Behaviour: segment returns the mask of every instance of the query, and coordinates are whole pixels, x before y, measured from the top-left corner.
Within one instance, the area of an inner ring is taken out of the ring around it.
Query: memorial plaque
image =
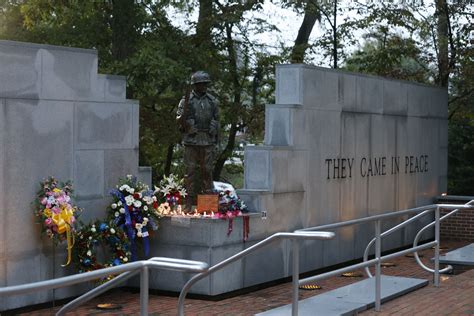
[[[216,194],[205,194],[203,195],[198,195],[197,198],[197,206],[196,210],[198,213],[202,213],[206,212],[209,213],[214,212],[214,213],[218,212],[219,200],[219,196]]]

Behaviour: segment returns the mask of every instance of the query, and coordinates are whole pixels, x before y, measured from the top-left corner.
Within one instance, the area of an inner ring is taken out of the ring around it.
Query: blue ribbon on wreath
[[[121,220],[116,220],[116,224],[120,226],[126,232],[127,236],[130,241],[130,246],[131,258],[132,262],[137,260],[137,254],[135,242],[135,236],[134,231],[132,225],[131,215],[128,209],[128,205],[126,203],[124,195],[118,190],[112,190],[110,193],[118,198],[122,203],[122,205],[125,211],[124,212],[124,218],[125,220],[123,224],[117,223]]]
[[[134,228],[132,226],[131,214],[130,213],[124,197],[120,192],[120,199],[124,208],[125,212],[124,211],[125,222],[123,225],[126,229],[127,235],[130,241],[131,250],[131,260],[136,262],[137,258],[137,253],[136,249],[135,238],[136,236],[134,232]]]
[[[143,227],[142,230],[143,241],[145,255],[148,256],[149,254],[149,244],[148,231],[146,227]]]
[[[130,241],[130,245],[131,259],[132,261],[136,261],[138,259],[135,241],[136,235],[134,232],[134,228],[132,225],[132,217],[134,217],[136,222],[142,222],[142,219],[135,217],[139,217],[133,213],[135,212],[130,213],[128,206],[125,201],[125,197],[120,191],[116,190],[112,190],[111,194],[116,196],[120,200],[125,211],[124,214],[124,223],[121,224],[117,223],[120,227],[126,231],[127,236]],[[148,256],[149,254],[149,240],[148,235],[149,237],[148,231],[146,227],[142,227],[141,231],[143,238],[143,243],[145,255]],[[138,213],[139,209],[133,208]]]

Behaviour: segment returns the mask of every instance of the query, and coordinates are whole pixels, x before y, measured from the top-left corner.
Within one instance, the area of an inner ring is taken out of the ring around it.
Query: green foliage
[[[234,186],[234,188],[242,188],[244,183],[243,183],[244,178],[243,177],[244,172],[243,165],[239,164],[226,164],[224,167],[221,177],[221,180]]]
[[[428,65],[422,63],[420,56],[420,51],[416,44],[413,40],[385,33],[371,34],[372,40],[366,41],[363,47],[352,54],[346,61],[345,68],[351,71],[365,73],[387,77],[395,79],[400,79],[427,83],[429,79]]]
[[[459,43],[457,49],[458,61],[450,80],[451,86],[450,90],[449,111],[449,131],[448,190],[448,194],[474,195],[474,48],[471,43],[473,39],[469,37],[469,27],[463,27],[460,31],[458,38]]]
[[[127,76],[127,87],[128,97],[140,100],[140,164],[153,167],[153,179],[155,183],[165,175],[173,172],[182,176],[183,172],[182,168],[172,169],[170,158],[172,159],[175,146],[182,140],[176,124],[176,107],[184,93],[192,65],[192,58],[194,51],[189,39],[184,33],[173,27],[163,13],[155,12],[154,16],[149,18],[152,28],[145,33],[138,42],[136,52],[127,59],[113,63],[110,72],[123,74]]]
[[[474,118],[471,112],[471,114],[460,120],[450,121],[449,128],[448,171],[448,193],[455,195],[474,195]]]

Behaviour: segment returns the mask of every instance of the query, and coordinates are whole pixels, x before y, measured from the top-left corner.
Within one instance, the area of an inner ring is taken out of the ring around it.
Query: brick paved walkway
[[[443,276],[440,288],[433,287],[432,283],[424,288],[383,304],[381,314],[371,310],[361,313],[367,315],[474,315],[474,269],[458,275]],[[291,283],[285,283],[279,285],[234,297],[217,301],[186,299],[186,315],[250,315],[291,303]],[[112,292],[96,298],[69,315],[139,315],[139,294],[128,292],[122,289],[117,289]],[[402,256],[392,261],[398,266],[382,268],[384,274],[419,278],[432,279],[431,275],[423,270],[416,264],[415,259]],[[177,315],[177,297],[150,295],[149,309],[150,315]],[[334,277],[321,282],[322,290],[308,291],[300,290],[300,298],[303,299],[348,284],[361,280],[361,278],[352,278]],[[106,312],[96,309],[96,305],[105,302],[123,304],[123,309],[112,312]],[[50,308],[24,313],[30,315],[53,315],[59,308]],[[445,242],[442,246],[448,247],[447,251],[455,249],[467,244],[462,242]],[[434,251],[430,249],[421,252],[424,256],[423,261],[428,262]]]

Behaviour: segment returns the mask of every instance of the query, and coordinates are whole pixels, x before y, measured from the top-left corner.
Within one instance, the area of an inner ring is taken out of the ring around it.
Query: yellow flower
[[[44,215],[48,217],[51,217],[52,213],[50,209],[49,208],[45,208],[43,212]]]
[[[58,193],[62,191],[61,190],[57,188],[54,188],[53,191],[54,193]]]

